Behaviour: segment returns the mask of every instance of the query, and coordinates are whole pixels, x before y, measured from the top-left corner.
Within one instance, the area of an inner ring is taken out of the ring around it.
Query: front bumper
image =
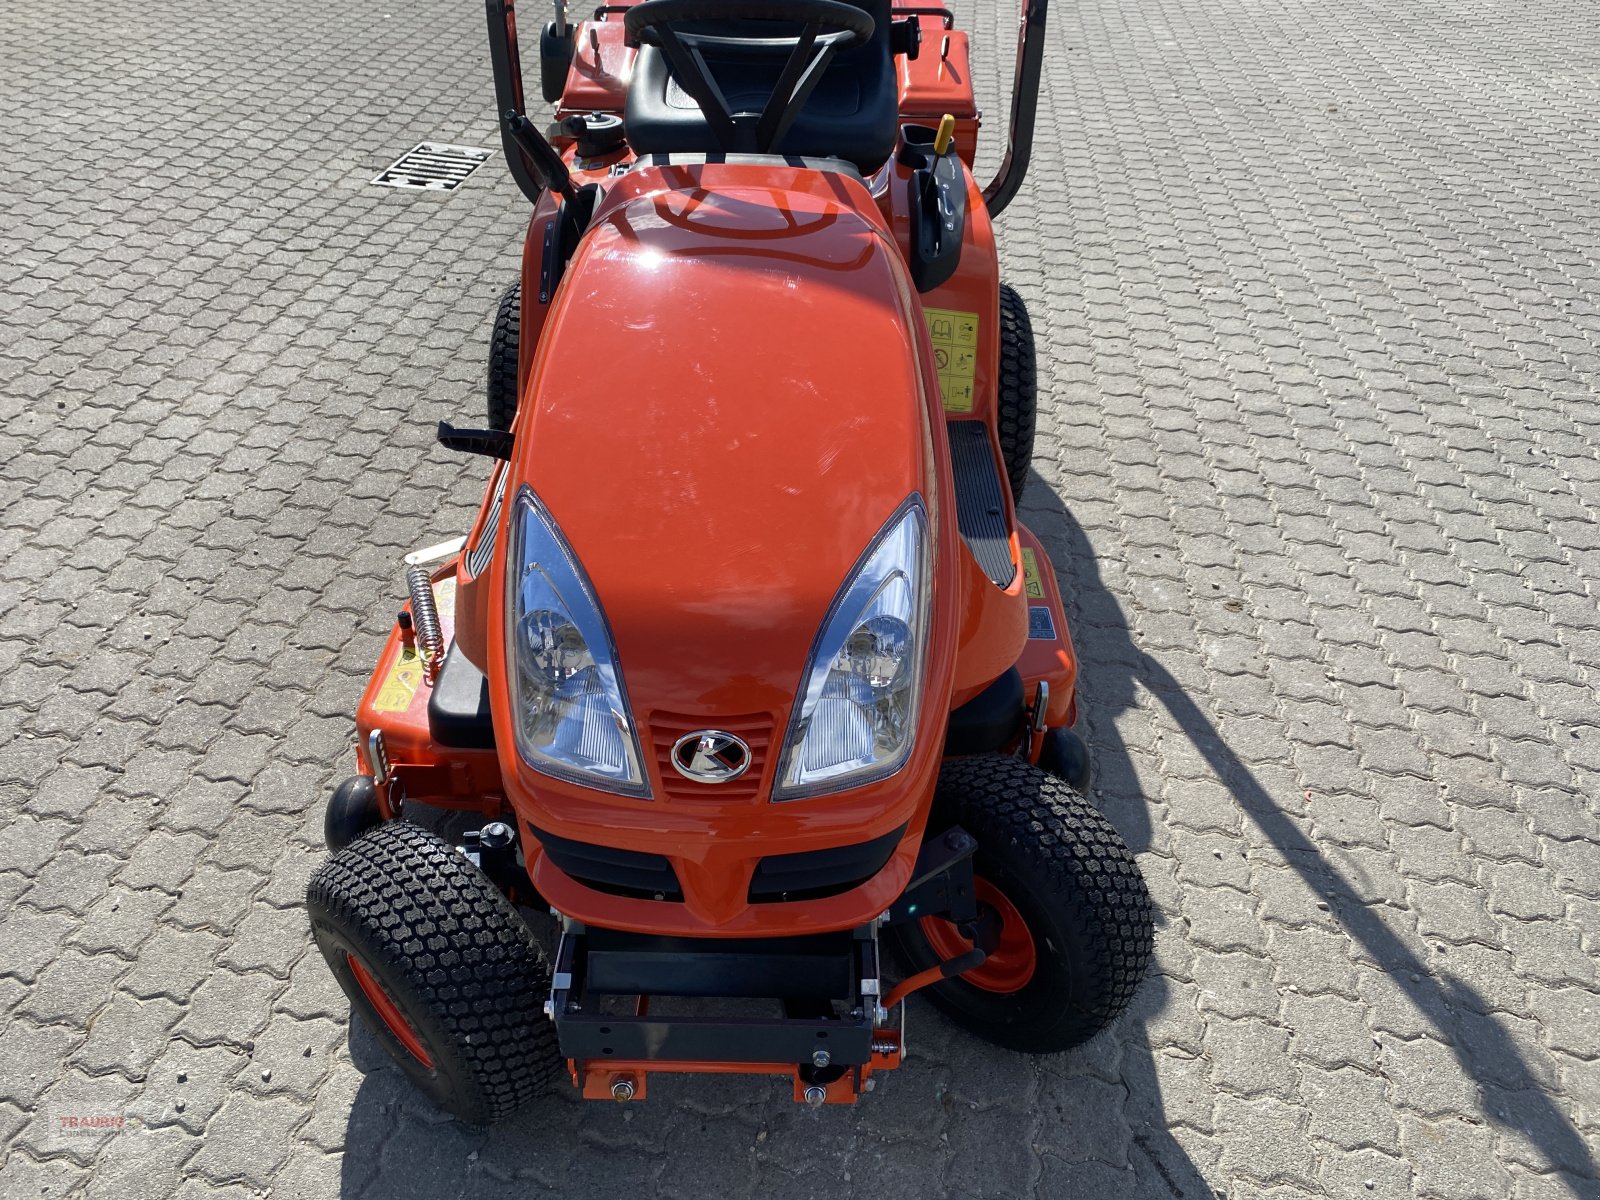
[[[905,890],[921,839],[903,823],[877,836],[864,832],[837,834],[838,842],[798,851],[763,853],[769,847],[729,841],[702,858],[690,858],[682,842],[664,847],[677,853],[622,848],[613,830],[592,841],[567,838],[525,822],[523,845],[539,847],[530,864],[530,876],[539,891],[557,911],[592,924],[666,936],[731,938],[813,934],[852,928],[882,913]]]
[[[525,846],[541,848],[528,859],[535,887],[562,913],[592,925],[670,936],[755,937],[820,933],[855,928],[884,912],[910,881],[940,766],[938,728],[941,718],[930,717],[910,761],[896,775],[860,787],[806,800],[772,802],[767,781],[748,795],[701,783],[694,790],[656,786],[650,799],[617,796],[537,774],[518,765],[515,780],[507,763],[507,797],[517,817]],[[722,727],[719,718],[701,717],[703,728]],[[641,725],[653,730],[655,718],[647,713]]]

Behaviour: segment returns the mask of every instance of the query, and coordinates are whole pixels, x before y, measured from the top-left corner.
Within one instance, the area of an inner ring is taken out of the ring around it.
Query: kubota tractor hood
[[[863,187],[849,176],[763,165],[639,169],[614,184],[561,286],[518,423],[514,490],[526,482],[542,500],[588,574],[611,628],[648,771],[659,781],[661,730],[740,715],[771,714],[774,758],[811,648],[837,591],[869,543],[911,492],[929,494],[930,446],[908,285]],[[718,172],[714,194],[697,186],[702,172]]]

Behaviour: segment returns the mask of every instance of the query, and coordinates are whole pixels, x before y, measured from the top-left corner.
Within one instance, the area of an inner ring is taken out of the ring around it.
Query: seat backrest
[[[872,38],[837,55],[775,152],[789,155],[843,158],[865,171],[873,171],[891,155],[898,133],[898,92],[891,46],[892,0],[843,0],[872,14],[876,26]],[[673,78],[664,53],[648,45],[639,50],[627,97],[626,126],[630,143],[637,154],[712,153],[722,149],[700,109]],[[706,61],[731,106],[740,111],[760,111],[782,61],[725,56],[707,52]],[[771,24],[751,21],[747,29],[751,36],[770,36]],[[685,32],[716,33],[710,25],[685,26]]]

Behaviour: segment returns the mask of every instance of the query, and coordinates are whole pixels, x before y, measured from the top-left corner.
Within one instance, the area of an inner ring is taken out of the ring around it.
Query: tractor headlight
[[[856,786],[891,775],[906,763],[919,713],[925,667],[931,584],[926,516],[919,496],[906,502],[874,540],[833,603],[813,650],[804,680],[804,691],[791,722],[773,799],[782,800],[812,796]]]
[[[537,770],[556,777],[625,794],[648,795],[637,742],[608,627],[584,573],[552,519],[530,489],[522,489],[512,512],[507,615],[511,696],[518,749],[524,761]]]

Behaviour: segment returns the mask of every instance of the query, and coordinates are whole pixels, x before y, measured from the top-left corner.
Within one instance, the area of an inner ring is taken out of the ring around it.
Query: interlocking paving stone
[[[437,452],[431,424],[478,413],[489,317],[516,264],[526,207],[497,159],[448,198],[372,188],[365,181],[417,140],[497,145],[480,10],[425,0],[379,9],[134,0],[99,12],[46,0],[0,12],[0,103],[14,151],[0,180],[0,1057],[0,1171],[7,1196],[698,1195],[1516,1198],[1600,1197],[1600,705],[1600,83],[1600,25],[1574,0],[1225,4],[1217,0],[1098,0],[1055,8],[1032,179],[1001,223],[1005,275],[1027,298],[1041,345],[1037,473],[1022,511],[1054,558],[1082,664],[1080,701],[1104,808],[1132,843],[1161,909],[1156,974],[1117,1029],[1078,1053],[1037,1062],[986,1048],[913,1002],[911,1061],[854,1112],[798,1110],[772,1081],[666,1081],[637,1109],[585,1106],[563,1095],[487,1134],[441,1121],[358,1028],[309,941],[297,904],[320,847],[320,801],[350,764],[349,719],[396,603],[404,551],[461,532],[474,511],[484,468]],[[980,163],[998,163],[1015,6],[959,2],[989,128]],[[63,1133],[59,1117],[125,1116],[124,1128]]]

